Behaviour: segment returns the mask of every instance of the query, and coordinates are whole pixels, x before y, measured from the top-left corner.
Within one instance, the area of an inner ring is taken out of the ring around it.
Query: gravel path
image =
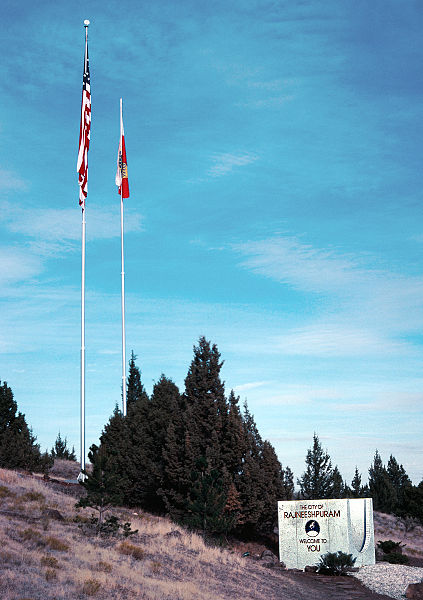
[[[417,583],[423,581],[423,568],[403,565],[396,565],[385,563],[378,563],[374,565],[361,567],[358,573],[352,573],[356,577],[367,587],[375,592],[389,596],[398,600],[403,600],[407,586],[411,583]]]

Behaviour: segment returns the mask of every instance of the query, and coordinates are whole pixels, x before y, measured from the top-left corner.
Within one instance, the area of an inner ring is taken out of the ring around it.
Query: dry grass
[[[75,498],[53,488],[42,480],[0,469],[0,599],[5,600],[29,599],[34,600],[81,600],[90,597],[100,600],[249,600],[266,600],[270,598],[303,600],[311,596],[305,595],[299,584],[279,569],[266,569],[258,562],[240,557],[240,552],[234,553],[207,545],[200,536],[188,532],[166,519],[126,509],[117,509],[113,512],[123,521],[131,521],[132,528],[140,531],[128,541],[116,538],[106,539],[85,534],[74,520],[76,513],[83,519],[91,515],[91,509],[75,510]],[[50,519],[47,534],[43,527],[42,509],[56,509],[64,516],[64,521]],[[317,592],[312,600],[324,600],[322,593]]]
[[[396,542],[401,542],[406,545],[403,549],[403,553],[411,556],[423,558],[423,527],[417,524],[413,529],[407,531],[407,525],[405,521],[392,515],[375,512],[374,515],[375,537],[375,542],[382,540],[382,541],[390,539]]]

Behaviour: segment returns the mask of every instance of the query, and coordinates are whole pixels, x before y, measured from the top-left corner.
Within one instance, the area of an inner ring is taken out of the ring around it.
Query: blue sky
[[[351,482],[356,464],[365,479],[376,448],[386,463],[391,452],[417,484],[422,479],[423,319],[422,141],[423,137],[422,3],[410,1],[243,1],[216,2],[159,0],[155,2],[4,2],[1,46],[0,195],[0,378],[7,381],[43,448],[52,446],[58,431],[79,448],[79,382],[81,226],[76,169],[84,42],[83,19],[90,19],[89,40],[92,100],[92,120],[87,209],[86,311],[87,405],[87,445],[94,444],[120,397],[121,372],[119,199],[114,182],[119,131],[119,97],[123,97],[130,191],[125,210],[127,353],[134,349],[148,393],[163,371],[182,388],[194,345],[201,334],[217,344],[225,361],[222,373],[228,393],[232,387],[248,403],[263,436],[273,442],[282,463],[301,475],[314,430],[345,478]]]

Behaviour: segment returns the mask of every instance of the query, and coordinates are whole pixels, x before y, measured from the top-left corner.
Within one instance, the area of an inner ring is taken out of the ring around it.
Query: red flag
[[[118,188],[118,193],[124,198],[129,198],[129,192],[128,176],[127,167],[126,151],[125,146],[124,131],[122,113],[122,99],[120,99],[120,134],[119,147],[117,161],[117,169],[115,181]]]
[[[88,166],[88,153],[90,141],[91,111],[90,78],[88,53],[87,26],[85,24],[86,36],[83,79],[80,128],[78,157],[77,162],[77,170],[79,174],[79,184],[80,188],[79,199],[79,203],[84,211],[85,205],[85,200],[87,196]]]

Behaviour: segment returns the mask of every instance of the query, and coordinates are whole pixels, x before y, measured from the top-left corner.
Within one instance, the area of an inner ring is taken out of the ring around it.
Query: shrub
[[[391,552],[389,553],[384,555],[384,560],[392,564],[408,564],[409,560],[407,556],[400,553]]]
[[[406,544],[401,544],[401,542],[396,542],[392,540],[380,541],[379,539],[377,546],[382,550],[384,554],[389,554],[393,553],[398,554],[402,554],[402,549],[405,545]]]
[[[20,499],[25,502],[26,501],[33,502],[37,501],[45,503],[45,497],[42,493],[33,491],[29,491],[22,495]]]
[[[94,595],[100,590],[101,586],[101,582],[95,579],[87,579],[84,583],[82,588],[82,592],[87,595],[93,596]]]
[[[20,532],[21,535],[23,540],[31,542],[38,546],[45,547],[46,543],[42,536],[40,532],[36,530],[31,528],[28,528]]]
[[[151,569],[152,573],[156,575],[160,573],[162,566],[161,562],[157,561],[152,561],[150,567],[151,565]]]
[[[137,560],[142,560],[145,555],[145,551],[138,546],[129,543],[125,541],[120,544],[117,550],[122,554],[130,556]]]
[[[49,536],[45,540],[52,550],[61,551],[67,551],[69,550],[69,546],[68,544],[53,536]]]
[[[55,557],[47,555],[42,557],[40,561],[42,566],[44,566],[52,568],[59,568],[59,564],[58,560]]]
[[[334,553],[329,552],[321,556],[317,572],[328,575],[340,576],[348,572],[348,570],[354,566],[356,559],[352,558],[352,554],[347,554],[339,551]]]
[[[57,578],[57,573],[55,569],[47,569],[45,573],[45,578],[48,582]]]
[[[0,485],[0,498],[13,497],[17,495],[5,486],[4,485]]]
[[[112,566],[111,564],[104,561],[100,561],[94,566],[94,570],[107,573],[111,573],[112,571]]]
[[[96,534],[105,537],[117,536],[121,530],[124,537],[128,537],[137,533],[139,530],[131,530],[131,522],[126,522],[122,525],[118,517],[112,515],[104,520],[101,520],[93,515],[88,519],[83,517],[77,516],[74,518],[74,522],[78,522],[80,527],[85,534]]]

